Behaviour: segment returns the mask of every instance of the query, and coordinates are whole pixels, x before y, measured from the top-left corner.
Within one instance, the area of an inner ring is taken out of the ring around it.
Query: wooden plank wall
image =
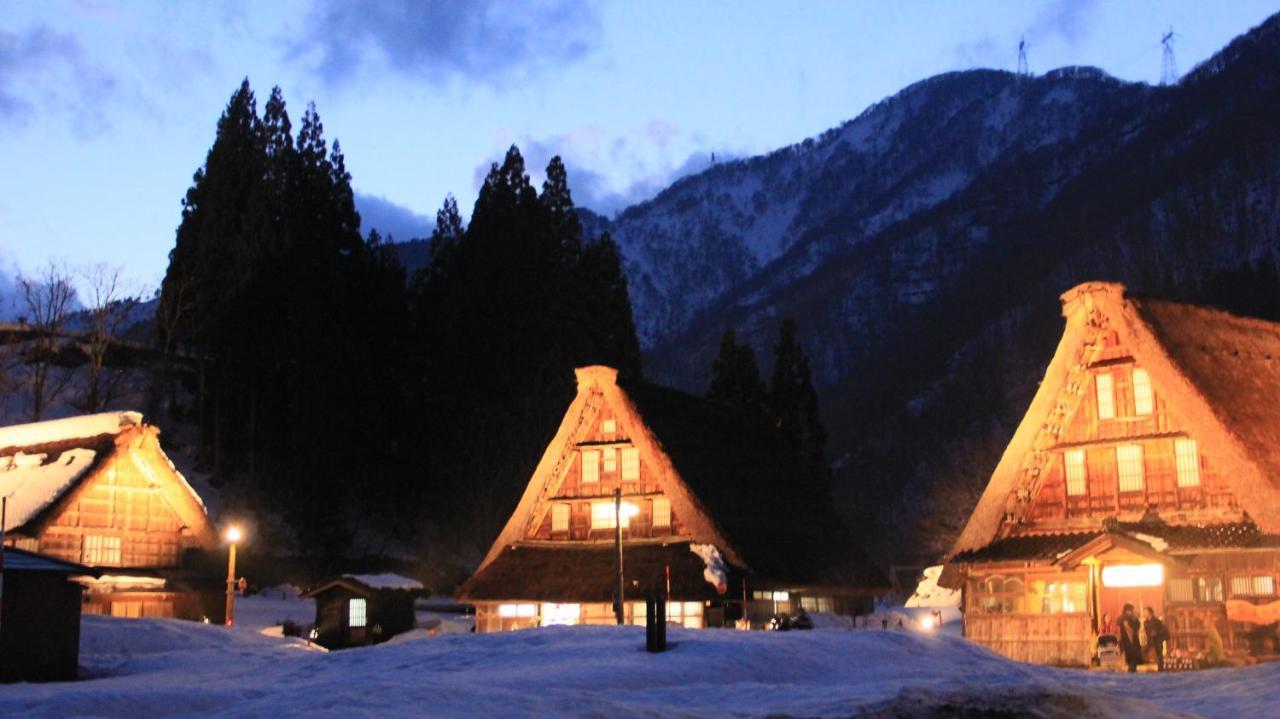
[[[971,614],[965,618],[965,633],[966,637],[1014,660],[1038,664],[1066,666],[1085,666],[1089,665],[1092,634],[1089,616],[1083,613],[1075,614],[997,614],[989,615]]]

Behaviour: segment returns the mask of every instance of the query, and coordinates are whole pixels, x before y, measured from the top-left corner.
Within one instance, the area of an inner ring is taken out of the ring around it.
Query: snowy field
[[[496,635],[450,635],[331,653],[309,649],[299,640],[267,637],[250,627],[232,629],[171,620],[132,620],[87,616],[83,620],[81,663],[92,678],[74,683],[0,686],[0,717],[117,716],[408,716],[584,716],[617,717],[695,716],[952,717],[1152,717],[1197,716],[1249,719],[1274,716],[1280,703],[1280,665],[1168,675],[1106,675],[1014,664],[957,638],[900,631],[817,630],[777,633],[671,629],[672,651],[657,656],[643,652],[643,627],[559,627]]]

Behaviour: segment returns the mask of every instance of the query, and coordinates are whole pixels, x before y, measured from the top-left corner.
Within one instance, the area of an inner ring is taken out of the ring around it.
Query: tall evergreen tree
[[[749,344],[738,345],[735,332],[731,329],[726,329],[721,338],[719,353],[712,366],[712,380],[706,396],[710,399],[738,407],[749,413],[764,417],[768,416],[770,408],[767,388],[761,378],[754,351]]]
[[[829,474],[825,461],[826,432],[820,417],[817,393],[813,387],[808,360],[798,340],[796,323],[790,317],[781,323],[770,389],[770,401],[772,418],[781,433],[794,444],[807,466],[810,478],[817,490],[824,492],[829,491]]]

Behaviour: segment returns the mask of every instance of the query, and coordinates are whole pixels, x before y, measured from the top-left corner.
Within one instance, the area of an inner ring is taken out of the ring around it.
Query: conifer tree
[[[824,492],[829,491],[829,476],[825,462],[826,432],[820,417],[817,394],[812,384],[808,360],[798,341],[796,323],[788,317],[781,324],[770,389],[770,401],[772,418],[779,430],[797,449],[806,466],[810,479],[817,490]]]
[[[725,403],[739,408],[749,413],[762,417],[768,416],[769,408],[768,393],[761,378],[754,351],[749,344],[738,345],[735,332],[731,329],[726,329],[721,338],[719,353],[712,366],[712,380],[706,395],[708,399]]]

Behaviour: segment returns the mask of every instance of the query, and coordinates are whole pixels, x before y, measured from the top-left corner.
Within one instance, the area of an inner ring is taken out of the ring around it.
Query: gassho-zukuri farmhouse
[[[1080,285],[1062,295],[1066,329],[1037,392],[948,559],[941,584],[962,589],[965,636],[1010,657],[1030,662],[1075,665],[1089,663],[1091,643],[1105,614],[1115,621],[1125,603],[1154,608],[1172,632],[1168,650],[1174,659],[1204,655],[1216,643],[1229,654],[1274,653],[1280,609],[1276,587],[1280,556],[1280,324],[1130,293],[1120,284],[1094,282]]]
[[[576,370],[577,392],[515,510],[473,576],[460,588],[459,598],[476,604],[476,631],[490,632],[559,624],[609,624],[615,621],[613,604],[617,589],[615,519],[621,516],[624,552],[624,612],[627,623],[645,624],[646,596],[656,594],[667,599],[666,619],[687,627],[762,626],[776,614],[801,610],[852,615],[871,611],[875,596],[887,591],[887,580],[851,542],[826,497],[795,490],[802,462],[773,428],[724,405],[645,383],[619,379],[616,369],[594,365]],[[614,505],[620,489],[622,510]]]

